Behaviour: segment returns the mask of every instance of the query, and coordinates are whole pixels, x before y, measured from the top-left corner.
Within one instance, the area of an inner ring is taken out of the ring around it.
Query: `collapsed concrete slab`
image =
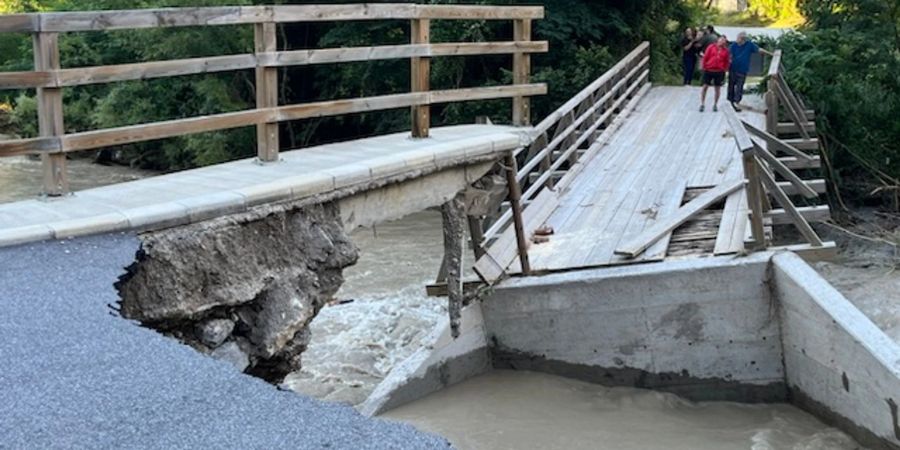
[[[236,349],[244,353],[251,371],[269,378],[277,378],[299,368],[299,356],[308,344],[307,325],[339,289],[343,281],[342,269],[357,262],[358,250],[346,235],[336,204],[326,203],[294,209],[271,208],[141,235],[142,243],[135,262],[117,284],[121,297],[122,315],[177,338],[202,351],[215,355],[225,355],[228,361],[241,361]],[[216,350],[225,346],[228,351]]]

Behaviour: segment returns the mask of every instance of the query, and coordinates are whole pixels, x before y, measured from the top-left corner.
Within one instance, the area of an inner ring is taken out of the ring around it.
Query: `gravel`
[[[350,407],[325,403],[278,389],[262,381],[237,372],[231,365],[205,356],[188,347],[122,318],[111,307],[119,300],[113,284],[133,260],[139,242],[134,236],[117,234],[68,241],[48,242],[0,250],[0,431],[0,448],[353,448],[446,448],[450,445],[443,439],[403,425],[363,417]]]

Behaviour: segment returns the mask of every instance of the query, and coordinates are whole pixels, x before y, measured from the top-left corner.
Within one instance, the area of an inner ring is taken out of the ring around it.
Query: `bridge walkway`
[[[279,162],[260,164],[256,158],[247,159],[77,192],[73,195],[0,204],[0,246],[50,239],[61,239],[108,232],[152,229],[195,222],[230,213],[240,212],[254,206],[272,202],[296,200],[356,188],[371,188],[391,182],[419,177],[451,167],[464,166],[480,161],[493,161],[521,145],[521,129],[494,125],[463,125],[435,128],[428,139],[412,139],[408,132],[319,146],[281,153]]]
[[[654,87],[640,102],[622,126],[565,191],[560,193],[559,205],[546,222],[556,231],[547,243],[533,246],[529,254],[533,270],[550,271],[662,260],[668,255],[671,232],[635,259],[615,254],[617,246],[638,235],[657,220],[670,216],[687,200],[695,194],[727,182],[743,179],[741,156],[723,113],[698,112],[699,88],[679,87]],[[717,244],[720,253],[735,253],[743,249],[744,234],[747,229],[746,198],[734,194],[727,202],[737,202],[728,209],[731,214],[741,209],[745,212],[739,221],[732,215],[722,220],[720,230],[710,229],[696,239],[721,239]],[[738,115],[744,120],[761,128],[765,126],[764,113],[747,110]]]

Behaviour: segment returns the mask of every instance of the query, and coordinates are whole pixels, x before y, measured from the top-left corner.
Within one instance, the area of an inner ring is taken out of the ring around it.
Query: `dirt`
[[[817,230],[825,239],[835,241],[839,248],[838,260],[831,262],[820,262],[813,265],[820,274],[853,303],[878,326],[900,344],[900,269],[900,253],[897,248],[900,244],[900,215],[885,214],[872,210],[854,211],[854,224],[842,226],[828,224],[818,225]]]

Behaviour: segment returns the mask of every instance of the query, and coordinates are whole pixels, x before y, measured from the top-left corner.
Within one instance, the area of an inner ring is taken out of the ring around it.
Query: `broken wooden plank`
[[[670,217],[662,219],[652,225],[639,235],[615,250],[616,254],[633,258],[637,256],[656,242],[698,213],[745,185],[744,179],[721,185],[703,194],[680,208]]]

